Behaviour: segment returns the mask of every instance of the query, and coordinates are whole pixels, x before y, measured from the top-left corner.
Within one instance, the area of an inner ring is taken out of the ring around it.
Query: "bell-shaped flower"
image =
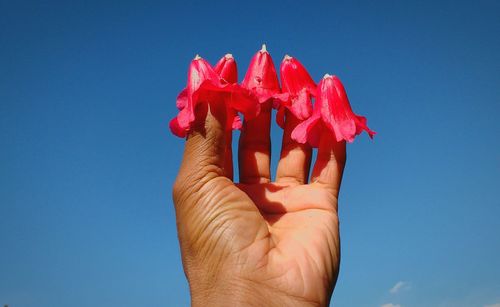
[[[227,54],[221,58],[214,67],[215,72],[223,79],[227,82],[231,84],[236,84],[238,81],[237,65],[232,54]],[[236,110],[234,110],[228,107],[228,119],[232,129],[241,129],[242,125],[241,119]]]
[[[312,147],[318,147],[320,136],[324,133],[330,133],[335,141],[339,142],[343,140],[351,143],[364,129],[372,139],[376,133],[368,128],[366,117],[356,115],[352,110],[343,85],[339,79],[335,76],[331,76],[327,74],[319,83],[317,89],[316,100],[312,116],[298,125],[292,132],[292,138],[300,143],[304,143],[308,142]]]
[[[287,99],[289,95],[282,95],[277,74],[275,68],[272,58],[266,48],[266,44],[262,44],[262,49],[257,52],[252,59],[241,86],[253,92],[257,97],[260,103],[271,102],[275,99]]]
[[[228,83],[229,83],[233,84],[238,82],[238,78],[237,67],[236,62],[232,54],[226,54],[220,59],[214,67],[214,71],[223,79]]]
[[[197,56],[192,61],[189,68],[187,85],[185,89],[178,95],[176,104],[180,112],[170,123],[170,128],[173,133],[180,137],[185,137],[190,130],[195,119],[195,112],[196,106],[200,103],[220,102],[224,103],[231,108],[240,112],[250,118],[254,117],[260,112],[260,105],[256,103],[256,99],[249,91],[242,88],[236,83],[232,84],[219,76],[207,61]]]
[[[286,55],[283,60],[280,67],[280,72],[282,91],[284,93],[288,93],[290,99],[280,101],[281,103],[278,108],[277,117],[277,122],[280,127],[284,127],[285,110],[288,109],[294,116],[300,120],[304,120],[310,117],[312,113],[312,98],[316,93],[316,84],[311,77],[304,66],[295,58]]]

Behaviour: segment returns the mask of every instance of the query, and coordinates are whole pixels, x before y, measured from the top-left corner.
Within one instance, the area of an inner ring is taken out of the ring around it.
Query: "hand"
[[[190,287],[193,306],[323,306],[328,305],[339,272],[340,248],[337,208],[337,200],[345,159],[345,142],[337,143],[322,135],[317,159],[311,175],[311,183],[307,183],[311,157],[311,147],[291,141],[290,134],[298,121],[289,113],[284,131],[282,150],[275,182],[270,181],[270,136],[271,108],[264,108],[259,117],[245,123],[240,139],[239,148],[240,183],[233,183],[232,178],[231,132],[228,128],[225,106],[214,103],[197,109],[197,118],[206,118],[204,122],[199,123],[187,139],[182,163],[173,191],[179,237],[184,268]]]

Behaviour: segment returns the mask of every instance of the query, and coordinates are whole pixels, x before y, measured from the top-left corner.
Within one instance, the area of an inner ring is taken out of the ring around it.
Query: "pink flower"
[[[280,70],[282,91],[289,94],[290,99],[285,101],[281,101],[277,114],[277,122],[280,127],[284,128],[285,110],[287,109],[297,118],[300,120],[304,120],[310,117],[312,112],[312,98],[316,93],[316,85],[315,83],[303,65],[296,59],[287,55],[286,55],[281,64]]]
[[[314,110],[312,116],[297,126],[292,133],[292,138],[300,143],[304,143],[309,142],[311,146],[316,147],[319,145],[319,139],[322,133],[330,133],[337,142],[344,140],[348,142],[352,142],[356,136],[360,134],[364,129],[372,139],[376,133],[368,128],[366,118],[355,114],[352,110],[344,88],[340,80],[335,76],[331,76],[327,74],[323,78],[318,85]]]
[[[180,112],[170,123],[170,128],[172,133],[180,137],[185,137],[190,130],[195,119],[195,111],[196,107],[199,103],[222,102],[231,108],[240,112],[250,118],[254,117],[260,112],[260,105],[255,102],[256,98],[251,95],[248,90],[243,89],[236,83],[232,84],[221,78],[210,65],[210,64],[197,55],[192,61],[189,68],[186,88],[178,95],[176,104]]]
[[[232,54],[227,54],[221,58],[214,67],[214,71],[223,79],[228,83],[237,83],[238,81],[237,67],[236,62],[233,57]]]
[[[287,95],[283,96],[281,93],[279,82],[273,61],[264,44],[263,43],[262,49],[257,52],[252,59],[241,86],[253,92],[257,97],[260,104],[270,101],[272,99],[287,99]]]
[[[227,54],[221,58],[215,66],[214,69],[217,74],[228,83],[234,84],[238,82],[237,66],[232,54]],[[232,129],[241,129],[242,125],[242,122],[240,117],[236,111],[228,108],[228,116],[232,116],[232,120],[230,121]]]

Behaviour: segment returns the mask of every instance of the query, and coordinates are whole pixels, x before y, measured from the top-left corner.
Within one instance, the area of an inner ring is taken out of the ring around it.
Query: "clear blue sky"
[[[286,52],[300,59],[317,81],[327,72],[342,77],[355,111],[368,117],[370,126],[379,133],[372,142],[365,134],[348,147],[349,156],[340,201],[342,245],[341,271],[332,305],[336,307],[365,306],[434,306],[473,307],[500,303],[500,122],[500,3],[496,1],[358,1],[316,3],[221,2],[171,3],[164,1],[0,1],[0,303],[13,307],[154,306],[186,306],[189,302],[188,288],[181,265],[170,191],[181,157],[183,141],[168,133],[168,120],[176,114],[175,97],[185,82],[188,63],[197,52],[213,63],[226,52],[233,52],[239,64],[240,81],[253,53],[265,42],[277,64]],[[273,127],[273,139],[280,140],[281,130]],[[273,143],[274,158],[279,150],[279,141]]]

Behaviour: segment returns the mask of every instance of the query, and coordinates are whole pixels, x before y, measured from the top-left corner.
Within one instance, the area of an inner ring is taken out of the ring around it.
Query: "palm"
[[[219,203],[220,212],[214,212],[209,218],[213,227],[220,227],[224,220],[231,220],[230,227],[221,232],[216,229],[206,229],[205,233],[213,235],[202,241],[211,246],[223,246],[227,249],[222,253],[231,257],[224,257],[222,266],[240,263],[237,270],[246,278],[295,297],[299,297],[307,301],[318,302],[325,291],[330,292],[331,285],[325,281],[335,278],[338,270],[339,252],[338,226],[336,208],[336,198],[332,192],[317,183],[303,185],[287,183],[245,184],[234,185],[228,180],[221,179],[216,185],[210,188],[211,192],[205,198]],[[207,251],[207,255],[211,255],[214,251]]]
[[[270,183],[269,127],[270,123],[270,112],[246,124],[240,140],[239,159],[241,183],[235,184],[232,180],[232,162],[229,138],[222,125],[209,112],[205,126],[206,131],[195,133],[188,139],[181,168],[174,189],[174,195],[181,248],[186,272],[192,291],[194,287],[209,288],[218,283],[234,280],[243,281],[254,285],[263,292],[273,292],[272,297],[292,298],[299,302],[323,305],[327,304],[336,280],[340,258],[337,207],[337,199],[345,157],[345,143],[332,144],[327,138],[320,145],[317,161],[311,174],[311,183],[307,184],[311,157],[311,148],[290,141],[290,134],[294,122],[288,121],[284,133],[282,156],[277,169],[276,182]]]

